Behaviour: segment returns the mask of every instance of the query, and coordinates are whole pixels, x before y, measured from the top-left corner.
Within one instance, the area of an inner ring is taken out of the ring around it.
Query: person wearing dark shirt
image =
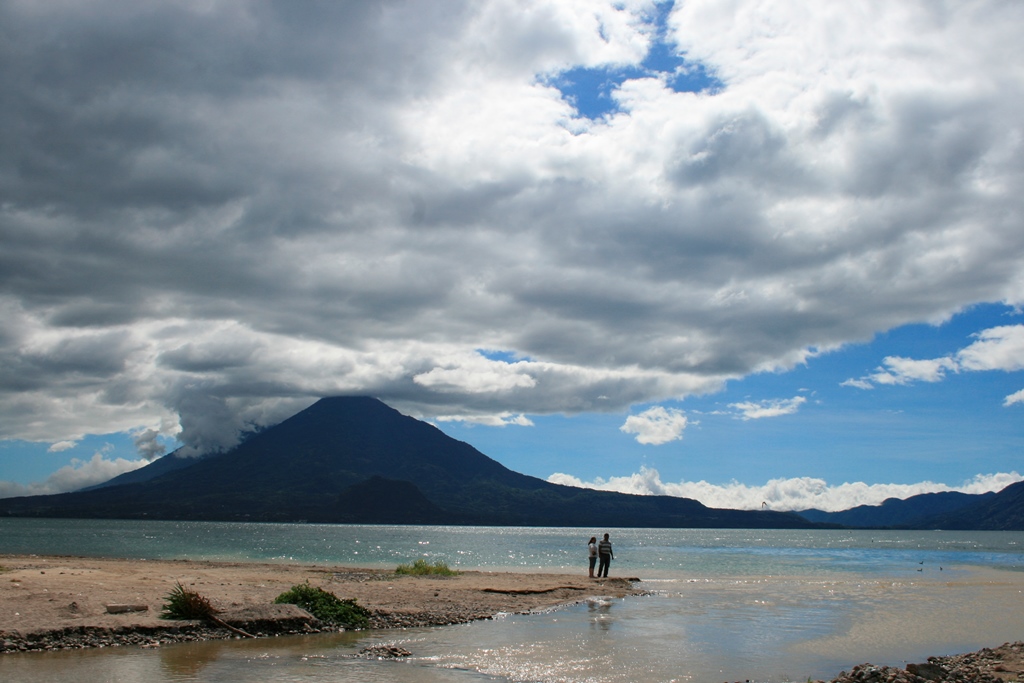
[[[609,534],[605,533],[602,540],[598,545],[599,567],[597,576],[603,578],[607,578],[610,562],[614,557],[611,543],[609,539]]]

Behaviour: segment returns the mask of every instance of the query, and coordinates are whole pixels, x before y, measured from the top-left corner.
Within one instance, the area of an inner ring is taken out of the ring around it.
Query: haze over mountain
[[[514,472],[465,443],[451,438],[430,424],[403,415],[375,399],[364,397],[328,397],[285,421],[255,435],[229,451],[190,462],[181,458],[165,459],[102,486],[74,493],[5,499],[0,506],[0,513],[19,516],[181,519],[291,522],[410,523],[565,526],[672,527],[745,527],[800,528],[814,525],[795,514],[711,509],[694,500],[667,496],[639,496],[564,486]]]

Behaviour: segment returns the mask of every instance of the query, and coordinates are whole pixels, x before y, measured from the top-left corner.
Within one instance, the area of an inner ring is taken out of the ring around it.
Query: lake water
[[[534,682],[799,681],[831,677],[864,661],[893,666],[1024,638],[1024,532],[940,532],[608,529],[313,525],[0,519],[0,553],[268,561],[389,568],[422,557],[462,569],[586,572],[586,539],[608,530],[617,553],[611,574],[639,578],[652,595],[621,600],[600,597],[545,614],[500,616],[494,620],[449,627],[188,644],[151,649],[132,648],[0,656],[0,678],[4,683],[82,681],[210,682],[275,680],[311,683],[354,681],[430,683],[496,681]],[[408,660],[391,663],[349,658],[366,644],[398,643],[415,654]]]

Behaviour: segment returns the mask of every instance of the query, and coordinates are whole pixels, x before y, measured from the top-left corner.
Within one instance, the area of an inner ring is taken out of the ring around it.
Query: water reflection
[[[591,630],[598,629],[604,631],[610,630],[613,624],[614,620],[612,613],[612,598],[607,598],[595,597],[587,600],[587,608]]]
[[[159,648],[160,669],[167,680],[194,680],[207,665],[218,658],[224,647],[220,642],[206,644],[206,647],[177,647],[171,646]]]

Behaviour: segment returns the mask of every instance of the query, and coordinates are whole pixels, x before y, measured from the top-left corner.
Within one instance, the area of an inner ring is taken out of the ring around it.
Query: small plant
[[[459,574],[458,571],[450,569],[446,563],[440,560],[433,563],[432,564],[421,558],[416,560],[412,565],[406,564],[401,564],[396,568],[395,573],[402,575],[425,575],[448,576],[455,576]]]
[[[368,626],[370,613],[367,609],[357,604],[355,600],[349,599],[341,599],[332,593],[306,583],[293,586],[290,590],[278,596],[273,602],[280,604],[294,604],[304,609],[322,622],[355,628],[364,628]]]
[[[184,588],[179,581],[176,586],[166,597],[166,601],[161,611],[160,618],[167,619],[212,619],[217,612],[208,599],[197,592]]]
[[[165,597],[166,601],[161,610],[160,618],[169,619],[205,620],[244,637],[254,638],[255,636],[225,622],[217,616],[218,611],[207,598],[194,591],[184,588],[179,581],[173,590]]]

